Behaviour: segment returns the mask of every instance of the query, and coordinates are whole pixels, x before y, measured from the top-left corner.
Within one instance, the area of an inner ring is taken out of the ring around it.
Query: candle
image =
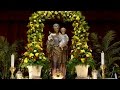
[[[12,54],[11,57],[11,67],[14,67],[14,54]]]
[[[104,65],[104,52],[102,50],[101,57],[101,65]]]

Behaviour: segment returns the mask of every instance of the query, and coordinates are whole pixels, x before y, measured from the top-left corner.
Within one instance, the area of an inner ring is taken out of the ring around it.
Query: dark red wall
[[[26,10],[22,11],[23,10],[19,11],[9,11],[5,10],[7,11],[0,11],[0,35],[6,36],[7,37],[9,42],[11,43],[15,41],[15,40],[19,40],[21,39],[25,40],[25,43],[27,39],[26,35],[26,31],[29,29],[26,27],[29,21],[29,18],[33,12],[34,11],[24,11]],[[118,38],[116,39],[120,40],[119,38],[120,34],[120,11],[82,11],[82,14],[85,16],[88,23],[90,27],[90,32],[98,32],[100,36],[101,35],[104,35],[106,31],[111,30],[115,30],[117,32]]]

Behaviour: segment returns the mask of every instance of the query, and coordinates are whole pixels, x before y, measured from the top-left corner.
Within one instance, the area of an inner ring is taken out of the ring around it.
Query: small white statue
[[[98,71],[97,70],[93,70],[92,73],[92,79],[97,79]]]
[[[21,71],[19,70],[16,74],[16,78],[19,79],[23,79],[23,76]]]

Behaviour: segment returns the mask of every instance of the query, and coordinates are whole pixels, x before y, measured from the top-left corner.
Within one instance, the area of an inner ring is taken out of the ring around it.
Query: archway
[[[77,50],[87,50],[87,52],[85,53],[81,53],[81,56],[88,53],[88,52],[91,53],[88,49],[87,40],[88,42],[88,34],[89,36],[88,30],[89,28],[86,21],[85,22],[85,17],[83,16],[82,15],[80,11],[38,11],[34,13],[33,13],[31,17],[29,18],[30,22],[29,21],[28,26],[29,30],[27,31],[28,43],[26,47],[26,51],[27,50],[24,54],[24,61],[26,60],[25,64],[42,64],[44,66],[46,65],[45,62],[48,62],[46,58],[44,53],[43,52],[43,42],[44,34],[43,32],[44,28],[44,24],[46,20],[54,19],[58,19],[63,21],[64,22],[72,22],[73,30],[72,34],[73,33],[74,34],[71,40],[72,42],[72,50],[71,57],[75,56],[75,54],[78,54]],[[83,64],[85,61],[83,63],[83,60],[78,60],[81,61]],[[33,57],[36,56],[40,58]]]

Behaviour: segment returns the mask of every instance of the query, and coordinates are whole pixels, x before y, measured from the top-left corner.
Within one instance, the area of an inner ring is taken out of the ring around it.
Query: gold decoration
[[[106,66],[105,65],[101,65],[100,67],[102,71],[102,79],[106,78],[105,77],[105,70]]]
[[[63,79],[64,75],[63,77],[63,73],[58,70],[56,70],[58,71],[54,73],[52,77],[54,78],[52,79]]]
[[[14,73],[16,69],[15,67],[10,67],[11,75],[11,79],[15,79],[14,74]]]

